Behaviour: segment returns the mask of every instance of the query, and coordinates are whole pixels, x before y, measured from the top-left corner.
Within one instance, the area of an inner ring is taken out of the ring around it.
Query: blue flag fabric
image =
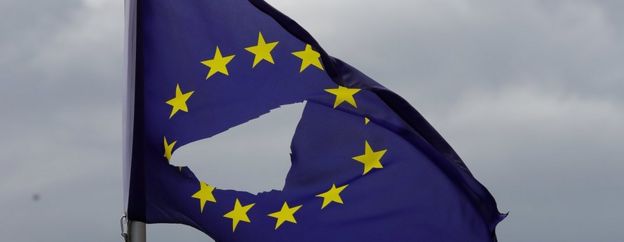
[[[180,223],[192,226],[220,241],[496,241],[495,225],[503,219],[492,196],[471,174],[460,158],[423,117],[403,99],[347,64],[326,54],[316,41],[299,25],[261,0],[139,0],[137,9],[136,83],[128,219],[150,223]],[[282,190],[253,194],[243,191],[224,190],[210,185],[210,177],[197,178],[189,168],[175,167],[169,164],[172,152],[186,144],[213,136],[284,105],[304,101],[305,108],[291,143],[291,167]]]

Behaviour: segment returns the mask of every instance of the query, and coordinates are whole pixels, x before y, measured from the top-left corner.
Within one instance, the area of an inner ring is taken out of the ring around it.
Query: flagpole
[[[146,227],[145,223],[140,222],[136,221],[128,221],[129,225],[128,226],[128,234],[129,242],[145,242],[146,240]]]
[[[128,195],[130,178],[130,173],[132,153],[132,141],[134,114],[135,61],[136,39],[136,6],[137,0],[124,0],[125,4],[125,42],[124,46],[126,55],[125,61],[126,75],[126,89],[123,116],[123,188],[123,210],[124,216],[127,216]],[[126,229],[127,227],[127,237],[124,237],[130,242],[146,242],[146,226],[143,222],[127,220]]]

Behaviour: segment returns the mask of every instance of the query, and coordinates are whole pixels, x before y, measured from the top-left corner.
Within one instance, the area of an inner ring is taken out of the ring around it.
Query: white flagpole
[[[126,56],[125,60],[126,74],[126,87],[125,102],[123,114],[123,186],[123,211],[125,217],[127,209],[130,175],[132,152],[132,141],[134,114],[135,69],[136,51],[136,8],[136,4],[137,0],[125,0],[125,45],[124,45]],[[146,225],[141,222],[128,220],[126,225],[128,230],[126,238],[131,242],[146,242]]]

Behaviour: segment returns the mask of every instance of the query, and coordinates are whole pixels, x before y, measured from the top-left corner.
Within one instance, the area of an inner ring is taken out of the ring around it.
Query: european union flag
[[[502,218],[491,195],[471,174],[460,158],[423,117],[403,99],[347,64],[328,55],[302,27],[261,0],[140,0],[137,5],[136,61],[132,158],[128,211],[129,219],[151,223],[180,223],[192,226],[221,241],[496,241],[495,226]],[[253,194],[243,191],[223,190],[210,185],[210,177],[197,178],[190,169],[172,166],[168,163],[173,152],[186,144],[213,136],[285,105],[305,101],[305,108],[291,143],[291,167],[282,190]]]

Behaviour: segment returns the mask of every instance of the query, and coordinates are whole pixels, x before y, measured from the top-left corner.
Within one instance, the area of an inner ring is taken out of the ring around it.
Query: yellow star
[[[254,54],[255,56],[252,68],[256,68],[254,67],[263,60],[265,60],[270,63],[274,65],[274,61],[271,52],[277,45],[280,42],[276,42],[266,43],[264,38],[261,32],[260,32],[258,37],[258,41],[256,46],[251,46],[244,49]]]
[[[213,58],[214,59],[210,59],[202,61],[201,63],[206,66],[210,68],[209,72],[207,75],[206,79],[210,78],[212,76],[217,73],[221,73],[227,76],[229,75],[227,67],[227,65],[235,56],[236,55],[232,55],[223,57],[220,50],[218,46],[217,45],[215,54]]]
[[[191,91],[186,93],[182,93],[179,83],[178,85],[177,83],[175,97],[165,102],[171,106],[172,106],[172,110],[170,114],[170,120],[178,111],[182,110],[180,111],[188,112],[188,108],[186,103],[187,101],[191,96],[194,92],[195,91]]]
[[[337,188],[334,183],[331,188],[327,191],[323,193],[317,195],[316,197],[320,197],[323,198],[322,208],[320,209],[323,209],[332,202],[337,202],[335,203],[343,204],[343,201],[339,194],[349,185],[345,185]]]
[[[286,221],[297,224],[294,214],[296,212],[303,206],[301,205],[291,208],[285,201],[280,211],[272,213],[267,216],[269,216],[277,219],[275,229],[276,230]]]
[[[370,120],[368,117],[365,117],[364,119],[365,125],[369,124]]]
[[[242,206],[239,200],[237,198],[235,202],[234,208],[233,210],[225,214],[224,217],[232,219],[232,228],[233,232],[234,232],[239,222],[241,221],[249,223],[251,222],[248,216],[247,217],[247,212],[256,204],[254,203],[248,205]]]
[[[336,98],[334,104],[334,108],[338,107],[338,106],[344,102],[350,103],[353,107],[357,108],[357,105],[355,100],[353,96],[358,93],[362,89],[353,88],[349,88],[341,86],[338,86],[338,88],[330,89],[325,89],[325,91],[332,94],[336,96]]]
[[[374,168],[380,169],[383,168],[381,161],[382,158],[385,154],[387,150],[388,149],[384,149],[379,151],[373,151],[373,150],[367,141],[365,141],[365,151],[363,155],[353,157],[353,159],[363,164],[364,168],[363,175],[366,174]]]
[[[168,161],[170,160],[172,155],[172,151],[177,141],[173,141],[172,143],[168,143],[168,142],[166,138],[167,137],[163,137],[164,147],[165,152],[164,155]]]
[[[215,203],[216,203],[216,200],[212,192],[216,189],[215,188],[205,183],[200,181],[200,190],[191,196],[196,199],[200,200],[200,212],[203,213],[203,210],[206,202],[209,201]]]
[[[321,54],[316,51],[312,49],[311,45],[307,44],[306,43],[305,49],[301,51],[291,53],[302,60],[301,69],[300,67],[300,72],[303,72],[308,66],[312,65],[322,70],[323,70],[323,67],[320,60]]]
[[[171,158],[173,149],[177,141],[175,141],[169,144],[166,138],[167,137],[163,137],[164,149],[165,150],[164,157],[169,161]],[[176,168],[178,168],[181,173],[183,168],[183,167],[180,166]]]

